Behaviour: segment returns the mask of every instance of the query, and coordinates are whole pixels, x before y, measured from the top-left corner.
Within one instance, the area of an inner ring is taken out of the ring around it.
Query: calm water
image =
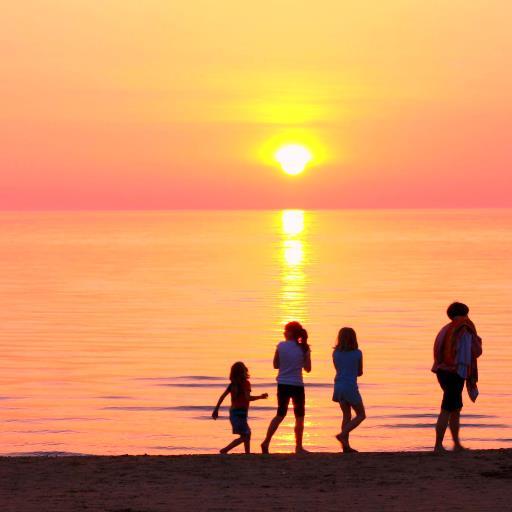
[[[469,447],[512,447],[512,407],[510,381],[512,366],[512,315],[512,211],[341,211],[0,214],[0,365],[0,451],[4,454],[53,452],[104,454],[140,453],[167,454],[215,451],[232,439],[225,409],[217,423],[209,419],[211,410],[226,383],[231,363],[242,359],[250,369],[255,392],[270,392],[270,400],[257,402],[251,410],[254,450],[259,444],[275,407],[275,374],[270,361],[286,320],[300,319],[310,331],[314,371],[306,377],[307,409],[305,441],[309,449],[333,451],[339,448],[333,436],[339,431],[340,412],[331,399],[331,350],[338,328],[346,324],[356,328],[365,359],[365,375],[359,380],[369,419],[354,433],[352,444],[362,450],[428,449],[433,443],[433,426],[441,395],[430,368],[433,337],[445,322],[444,309],[455,298],[467,302],[484,342],[484,354],[480,361],[480,396],[475,405],[465,398],[463,438]],[[288,417],[272,443],[274,451],[289,451],[293,446],[292,416]]]

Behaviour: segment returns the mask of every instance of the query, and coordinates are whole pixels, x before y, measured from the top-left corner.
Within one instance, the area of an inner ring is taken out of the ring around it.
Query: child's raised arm
[[[250,395],[249,397],[249,401],[253,401],[263,399],[267,399],[268,397],[268,393],[263,393],[263,394],[255,396],[256,395]]]
[[[218,401],[212,413],[212,418],[216,420],[218,416],[219,409],[223,401],[230,392],[230,386],[228,386],[224,392],[223,392]]]

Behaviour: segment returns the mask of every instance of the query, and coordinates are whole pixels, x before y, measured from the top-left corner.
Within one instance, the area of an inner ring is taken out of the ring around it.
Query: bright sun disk
[[[312,157],[310,152],[306,147],[296,144],[291,144],[280,147],[274,156],[281,166],[284,172],[291,175],[296,175],[302,172],[306,166],[311,161]]]

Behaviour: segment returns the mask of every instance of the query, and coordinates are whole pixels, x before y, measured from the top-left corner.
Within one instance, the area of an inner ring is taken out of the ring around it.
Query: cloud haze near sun
[[[512,55],[511,4],[494,0],[413,2],[409,0],[300,2],[268,0],[252,3],[236,1],[122,0],[60,2],[36,0],[27,4],[12,1],[3,6],[2,53],[0,92],[0,209],[256,208],[435,207],[510,206],[509,177],[512,161],[512,73],[509,63]],[[305,172],[292,178],[263,153],[275,141],[307,145],[314,157]]]

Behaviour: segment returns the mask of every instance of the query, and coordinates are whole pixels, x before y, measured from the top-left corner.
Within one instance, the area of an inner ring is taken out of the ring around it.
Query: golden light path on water
[[[282,228],[282,245],[281,250],[282,258],[280,302],[282,313],[282,325],[294,319],[306,324],[308,319],[306,304],[306,255],[307,250],[304,233],[305,213],[301,210],[283,210],[281,214]]]

